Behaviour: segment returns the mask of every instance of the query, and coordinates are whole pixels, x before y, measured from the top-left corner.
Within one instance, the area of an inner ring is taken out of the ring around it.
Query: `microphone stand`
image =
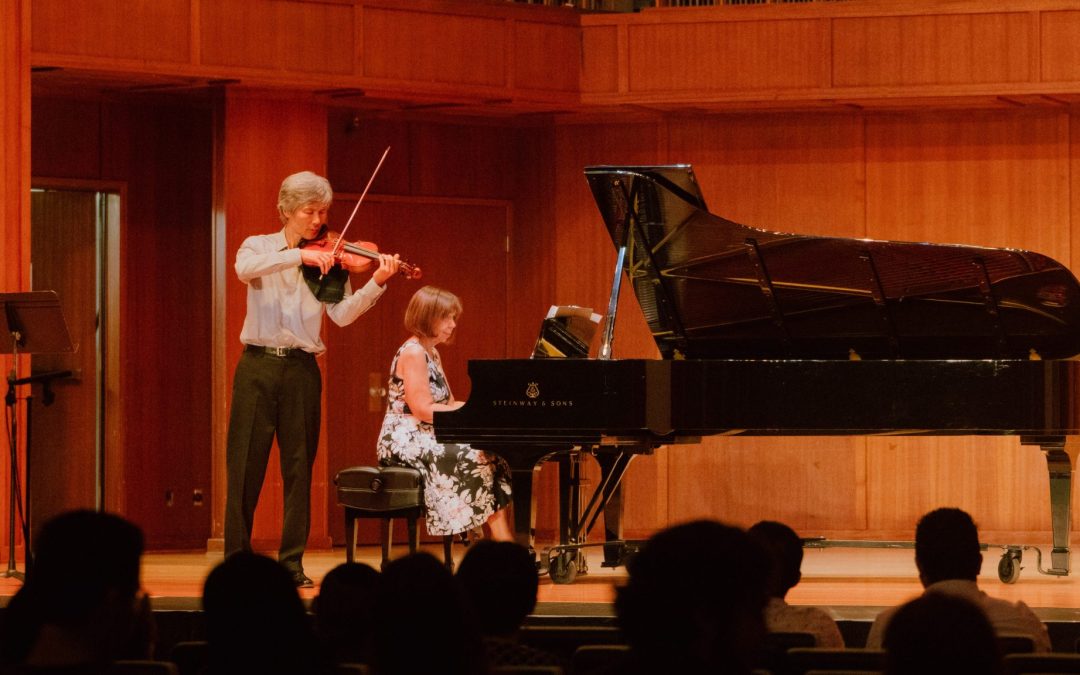
[[[13,369],[8,377],[8,388],[5,398],[5,403],[8,408],[11,422],[10,436],[8,440],[11,456],[10,460],[9,491],[9,548],[7,569],[0,574],[1,578],[15,578],[21,581],[25,581],[25,575],[17,570],[15,562],[16,523],[15,512],[17,507],[16,490],[18,483],[17,467],[18,418],[17,406],[16,383],[19,379],[19,360],[18,347],[22,340],[21,333],[13,327],[11,333],[13,348]],[[28,562],[30,556],[26,556]]]
[[[54,399],[51,383],[52,379],[71,376],[71,370],[47,372],[21,377],[19,371],[19,355],[70,352],[74,351],[57,294],[52,290],[15,293],[0,293],[0,330],[5,349],[7,339],[11,339],[11,349],[14,359],[13,368],[8,378],[8,389],[5,401],[10,411],[11,435],[9,442],[11,456],[9,506],[9,550],[7,570],[0,575],[25,580],[31,573],[33,554],[30,525],[32,512],[30,477],[32,445],[31,439],[33,398],[32,388],[28,389],[26,397],[24,453],[25,467],[22,473],[25,477],[24,494],[18,495],[19,483],[18,452],[19,445],[18,402],[17,386],[41,382],[43,386],[43,405],[50,405]],[[24,546],[25,572],[20,574],[15,568],[15,555],[16,509],[21,510]]]
[[[18,377],[16,360],[16,367],[8,378],[9,387],[5,400],[11,411],[12,427],[12,440],[10,444],[12,451],[12,472],[10,477],[9,522],[9,550],[8,569],[0,574],[0,578],[11,577],[24,580],[26,576],[15,569],[15,528],[16,488],[18,484],[17,459],[17,433],[16,386],[21,385],[31,385],[39,382],[43,384],[42,401],[45,406],[51,405],[56,399],[51,387],[52,379],[72,377],[73,372],[69,370],[46,372],[22,378]],[[26,574],[30,573],[32,565],[32,550],[30,544],[31,525],[30,520],[30,473],[29,469],[32,433],[32,411],[33,395],[32,390],[23,399],[26,403],[26,465],[24,472],[26,479],[23,491],[23,500],[27,506],[23,513],[23,533],[25,545],[25,562]]]

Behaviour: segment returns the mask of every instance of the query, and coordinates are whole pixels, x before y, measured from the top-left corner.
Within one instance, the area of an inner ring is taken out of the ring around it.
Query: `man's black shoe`
[[[292,573],[293,582],[297,588],[313,588],[315,583],[302,571],[296,571]]]

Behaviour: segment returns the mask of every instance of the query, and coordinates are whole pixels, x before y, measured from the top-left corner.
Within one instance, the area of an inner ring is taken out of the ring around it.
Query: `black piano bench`
[[[423,515],[424,507],[422,479],[418,470],[405,467],[356,466],[344,469],[336,474],[334,482],[337,487],[337,503],[345,509],[346,562],[355,562],[356,528],[358,518],[381,518],[381,567],[385,567],[389,560],[392,544],[392,522],[394,518],[403,518],[407,520],[409,553],[415,553],[419,545],[418,519]],[[444,561],[448,569],[453,571],[452,536],[443,536]]]

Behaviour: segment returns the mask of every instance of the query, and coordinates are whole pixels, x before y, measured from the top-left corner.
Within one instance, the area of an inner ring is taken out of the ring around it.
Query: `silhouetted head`
[[[65,660],[70,664],[109,661],[118,658],[147,658],[153,637],[152,620],[146,600],[140,593],[140,566],[144,543],[141,531],[136,525],[116,515],[88,510],[74,510],[57,515],[43,525],[35,541],[34,562],[24,585],[12,600],[5,613],[0,659],[10,664],[43,657],[50,662]],[[64,645],[83,647],[68,651]]]
[[[901,606],[889,622],[882,642],[886,652],[886,673],[893,675],[923,675],[939,673],[978,673],[982,675],[995,675],[1003,672],[1002,659],[993,628],[984,612],[966,599],[942,593],[930,592]]]
[[[59,515],[44,524],[36,540],[34,564],[27,585],[34,593],[43,621],[70,626],[84,620],[112,593],[133,601],[140,587],[140,567],[144,544],[141,529],[117,515],[87,510],[76,510]]]
[[[916,526],[915,539],[915,559],[923,585],[928,586],[939,581],[957,579],[975,581],[982,564],[977,528],[969,514],[957,508],[940,508],[923,516]]]
[[[771,521],[759,521],[748,530],[748,534],[762,546],[772,561],[771,572],[769,579],[769,593],[771,597],[784,598],[789,590],[799,583],[801,576],[801,563],[803,559],[803,548],[801,539],[792,528],[782,523]]]
[[[419,673],[438,673],[448,675],[472,675],[485,672],[483,648],[475,617],[469,609],[461,589],[445,566],[429,554],[421,552],[393,560],[383,569],[376,597],[375,609],[378,622],[375,629],[374,668],[379,675],[413,675]]]
[[[507,636],[516,632],[536,604],[538,588],[538,574],[533,554],[526,548],[516,543],[490,540],[481,540],[471,545],[459,566],[456,576],[477,615],[482,633],[486,635]]]
[[[302,672],[311,666],[314,655],[313,638],[304,607],[289,572],[274,559],[251,552],[238,552],[228,557],[212,570],[205,581],[202,597],[211,672],[261,672],[284,673]]]
[[[617,590],[616,603],[619,624],[630,646],[634,667],[644,672],[714,672],[737,673],[749,672],[759,653],[765,634],[763,612],[767,597],[766,589],[768,560],[762,548],[741,529],[703,520],[672,527],[652,536],[628,564],[629,581]]]
[[[331,570],[322,580],[318,596],[312,600],[312,610],[315,620],[315,630],[324,652],[335,663],[366,663],[370,657],[370,645],[376,619],[374,612],[379,573],[369,565],[354,562],[341,564]]]

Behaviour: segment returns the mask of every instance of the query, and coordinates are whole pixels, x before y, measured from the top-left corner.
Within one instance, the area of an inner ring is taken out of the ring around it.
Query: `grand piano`
[[[831,435],[1009,435],[1044,452],[1049,472],[1052,539],[1049,568],[1042,568],[1042,551],[1033,546],[1003,545],[998,577],[1010,583],[1018,579],[1023,550],[1035,549],[1041,574],[1068,576],[1071,490],[1080,400],[1080,299],[1080,285],[1067,268],[1042,254],[1021,250],[784,234],[741,225],[708,212],[691,166],[589,166],[584,172],[616,252],[615,271],[598,358],[474,360],[467,366],[472,386],[469,402],[457,411],[434,414],[434,428],[439,441],[471,444],[507,458],[513,473],[515,527],[520,542],[532,546],[535,526],[534,480],[544,460],[561,461],[559,544],[546,549],[538,560],[556,582],[567,583],[586,570],[584,546],[603,545],[605,565],[619,565],[634,545],[621,539],[621,480],[633,457],[666,445],[696,442],[708,435],[826,436]],[[624,279],[630,283],[663,358],[659,359],[611,359],[616,303]],[[595,454],[602,474],[585,506],[579,492],[582,453]],[[601,512],[606,516],[603,541],[587,542]]]

